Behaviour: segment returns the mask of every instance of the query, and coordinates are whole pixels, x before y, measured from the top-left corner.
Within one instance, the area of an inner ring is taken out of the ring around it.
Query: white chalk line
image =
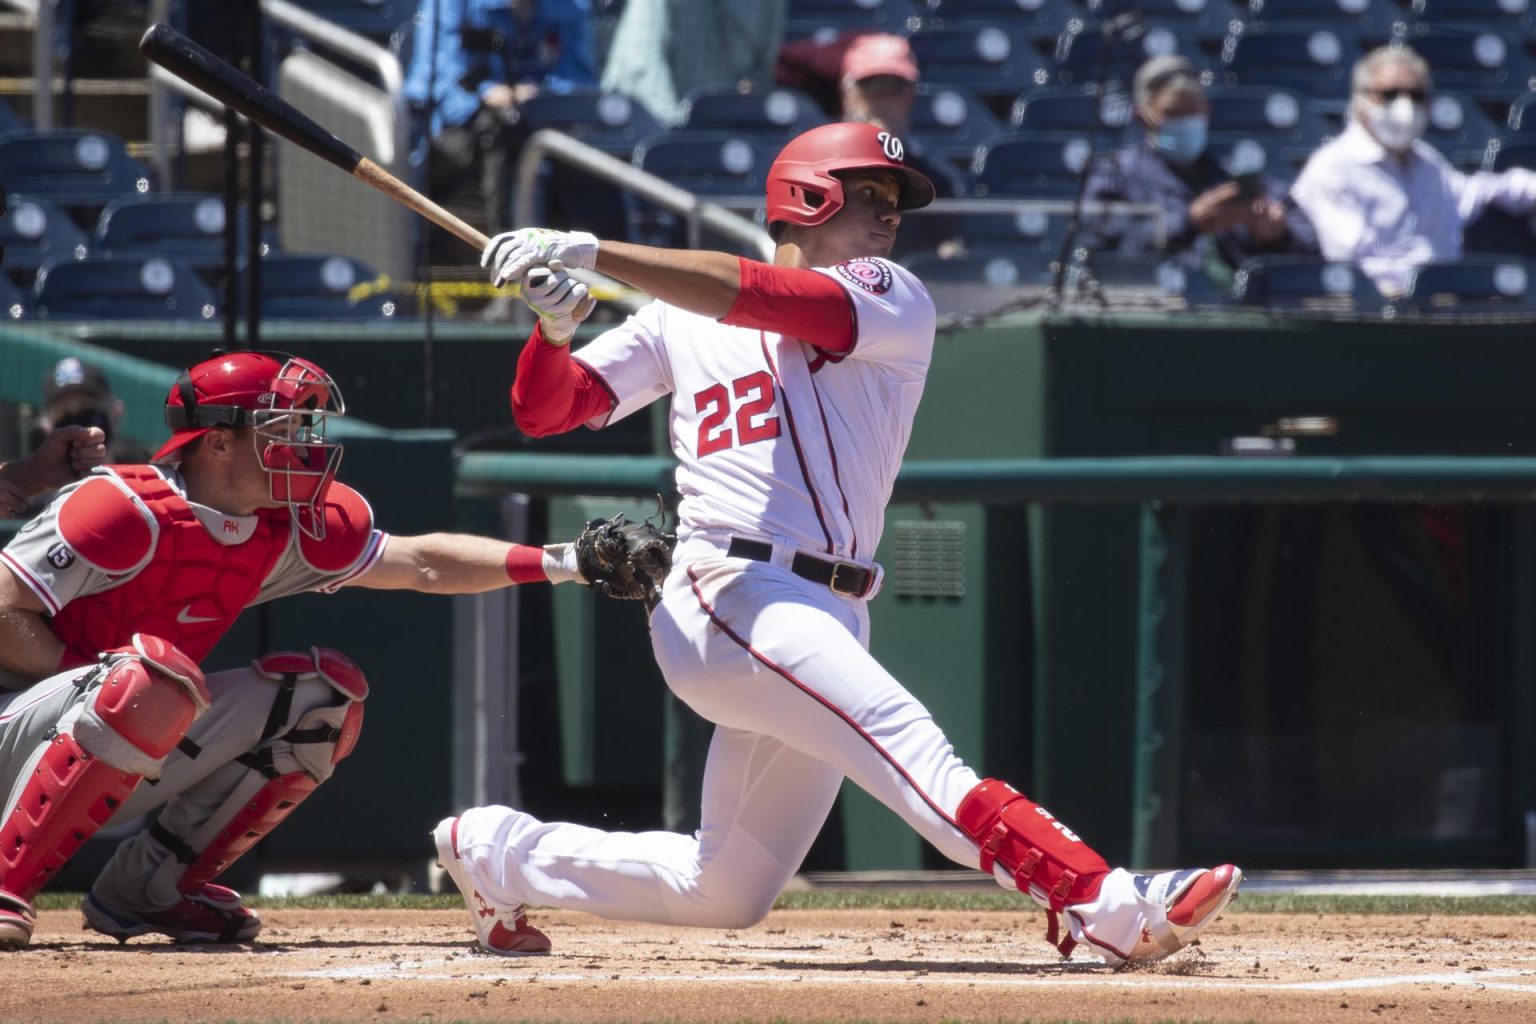
[[[786,971],[681,974],[551,971],[525,971],[509,963],[507,970],[455,972],[435,970],[456,961],[445,959],[401,961],[338,968],[320,968],[287,973],[287,977],[341,980],[384,979],[407,981],[495,981],[534,984],[586,983],[697,984],[806,984],[812,986],[902,986],[997,987],[1037,990],[1042,987],[1195,988],[1214,991],[1337,992],[1383,989],[1420,984],[1536,994],[1536,973],[1510,970],[1488,970],[1470,973],[1430,973],[1293,982],[1217,979],[1165,974],[1127,975],[1106,972],[1101,975],[1065,977],[1035,975],[1004,978],[884,971],[873,974],[854,971],[827,974]],[[1499,979],[1526,977],[1528,982],[1512,982]]]

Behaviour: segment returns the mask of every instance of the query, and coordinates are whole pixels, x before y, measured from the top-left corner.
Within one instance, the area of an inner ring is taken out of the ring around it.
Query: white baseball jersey
[[[589,344],[574,356],[601,377],[616,401],[612,411],[588,423],[595,428],[617,420],[671,392],[670,437],[678,465],[680,544],[695,530],[785,537],[802,548],[856,560],[872,559],[883,529],[883,512],[902,460],[932,354],[936,319],[933,301],[920,281],[899,265],[877,258],[860,258],[817,270],[844,286],[855,316],[855,342],[849,353],[829,354],[789,336],[726,324],[656,301]]]

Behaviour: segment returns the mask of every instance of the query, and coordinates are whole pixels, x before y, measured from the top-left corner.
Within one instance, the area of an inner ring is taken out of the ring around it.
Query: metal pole
[[[260,309],[262,266],[260,258],[264,167],[264,129],[252,122],[248,124],[246,229],[247,233],[246,264],[246,348],[260,350]],[[256,82],[265,82],[265,54],[261,7],[258,0],[247,0],[247,30],[245,34],[244,70]]]

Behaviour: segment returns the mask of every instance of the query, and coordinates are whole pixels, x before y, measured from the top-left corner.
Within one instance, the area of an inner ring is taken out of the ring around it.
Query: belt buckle
[[[868,572],[863,567],[855,563],[844,561],[833,562],[832,576],[828,583],[828,588],[838,595],[856,598],[862,597],[868,582],[867,574],[858,586],[841,580],[845,570],[851,573]]]

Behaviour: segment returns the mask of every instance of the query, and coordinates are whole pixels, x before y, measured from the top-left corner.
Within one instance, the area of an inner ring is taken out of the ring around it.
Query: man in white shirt
[[[1536,208],[1536,173],[1515,167],[1500,174],[1481,172],[1466,175],[1454,169],[1436,149],[1423,140],[1431,79],[1427,63],[1408,47],[1381,47],[1358,61],[1352,74],[1352,96],[1346,130],[1312,155],[1293,189],[1294,198],[1316,227],[1322,252],[1326,259],[1358,263],[1385,295],[1398,295],[1406,291],[1413,269],[1427,262],[1457,260],[1462,254],[1463,228],[1490,204],[1516,214]]]

